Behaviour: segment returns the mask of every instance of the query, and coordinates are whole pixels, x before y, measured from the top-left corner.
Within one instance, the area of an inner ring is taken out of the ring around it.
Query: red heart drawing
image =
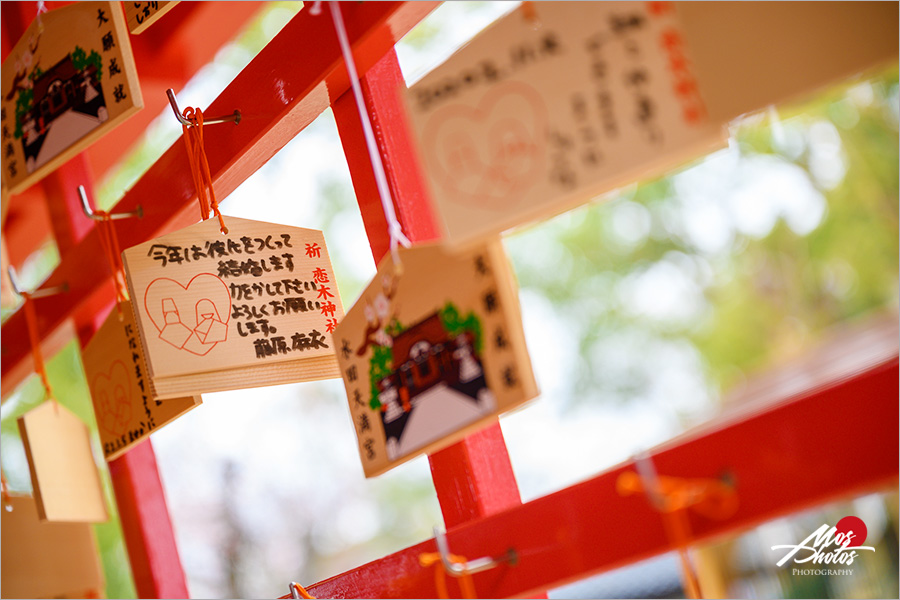
[[[95,399],[96,415],[99,426],[107,432],[117,436],[127,432],[132,416],[131,399],[131,380],[125,364],[120,360],[116,360],[111,365],[107,372],[98,374],[94,377],[91,386],[92,395]]]
[[[193,277],[186,286],[170,278],[157,278],[150,283],[145,292],[144,308],[158,332],[158,337],[174,347],[201,356],[206,355],[220,342],[226,342],[231,310],[230,292],[224,281],[215,275],[204,273]]]
[[[511,81],[496,86],[483,96],[477,108],[458,103],[445,106],[431,115],[423,130],[423,146],[426,158],[439,185],[452,195],[452,199],[459,203],[500,210],[513,206],[520,201],[524,192],[545,176],[547,126],[547,109],[539,93],[532,87],[521,82]]]

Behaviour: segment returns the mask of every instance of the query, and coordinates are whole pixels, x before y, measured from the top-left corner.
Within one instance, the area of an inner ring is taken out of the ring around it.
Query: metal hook
[[[513,548],[509,549],[504,557],[498,558],[484,557],[462,563],[455,563],[450,560],[450,552],[446,536],[438,527],[434,527],[433,532],[434,532],[436,544],[440,555],[442,564],[446,572],[455,577],[478,573],[497,567],[506,562],[511,565],[515,565],[517,561],[517,554]]]
[[[83,211],[86,217],[96,221],[100,221],[104,218],[98,215],[97,215],[91,207],[83,185],[79,185],[77,189],[81,200]],[[124,213],[110,213],[109,218],[113,220],[124,219],[133,217],[142,218],[143,216],[143,211],[142,206],[138,205],[135,211]]]
[[[183,125],[188,126],[192,125],[191,121],[185,118],[178,106],[173,89],[169,88],[166,92],[170,104],[179,122]],[[204,118],[204,125],[218,124],[219,123],[234,122],[237,126],[241,119],[241,114],[239,110],[235,110],[233,114],[225,116],[213,118]]]
[[[67,292],[70,290],[67,282],[59,286],[48,288],[39,289],[29,294],[31,298],[37,298],[49,296]],[[8,274],[12,288],[15,294],[21,298],[25,292],[19,286],[14,268],[10,265],[7,269]]]
[[[663,510],[665,505],[665,501],[660,492],[659,477],[652,459],[648,453],[642,450],[635,454],[633,457],[635,468],[639,476],[646,494],[647,494],[653,506],[658,510]]]
[[[646,495],[652,507],[659,512],[668,513],[682,509],[689,508],[709,518],[722,519],[729,517],[737,508],[738,499],[732,476],[729,472],[717,478],[702,478],[688,479],[676,477],[659,476],[652,457],[645,451],[640,451],[633,456],[634,470],[621,473],[615,485],[620,495],[642,492]]]

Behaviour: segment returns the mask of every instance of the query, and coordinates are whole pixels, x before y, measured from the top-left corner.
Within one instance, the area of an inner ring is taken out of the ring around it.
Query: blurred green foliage
[[[875,309],[896,309],[898,261],[898,77],[895,69],[866,82],[834,89],[806,104],[780,110],[780,123],[756,115],[736,127],[726,158],[712,157],[691,165],[706,178],[717,181],[710,194],[725,217],[716,222],[691,226],[691,219],[711,206],[690,201],[678,180],[692,170],[644,182],[508,238],[507,243],[522,290],[547,299],[577,341],[578,349],[570,398],[583,402],[627,402],[646,393],[653,380],[655,366],[642,351],[657,340],[691,349],[700,356],[711,388],[725,389],[745,374],[801,351],[831,324],[860,318]],[[725,200],[744,182],[730,180],[753,161],[788,169],[824,198],[824,213],[811,230],[795,227],[782,215],[763,233],[747,230]],[[376,491],[380,527],[366,547],[374,554],[386,554],[426,536],[437,516],[431,484],[400,474]],[[2,406],[2,464],[14,491],[30,491],[30,482],[15,419],[41,401],[44,393],[37,378],[31,377]],[[223,88],[303,5],[296,2],[275,2],[251,24],[241,38],[216,56]],[[138,148],[100,188],[98,205],[107,210],[182,133],[177,126],[153,124]],[[100,459],[102,479],[109,503],[111,521],[95,526],[107,579],[107,597],[135,597],[105,463]],[[47,363],[52,386],[66,395],[58,399],[93,427],[95,456],[103,456],[75,342]],[[664,283],[667,272],[687,280],[686,301],[655,312],[653,306],[636,307],[634,288],[647,276]],[[321,178],[318,219],[326,233],[358,208],[348,183]],[[342,571],[324,564],[359,549],[321,549],[314,530],[297,541],[310,548],[309,561],[298,574]],[[357,257],[334,251],[332,257],[343,298],[353,299],[365,284],[347,264]],[[430,24],[416,28],[403,42],[417,48],[429,45],[437,30]],[[37,285],[59,260],[54,248],[42,258],[33,283]],[[727,241],[709,245],[692,233],[693,226]],[[834,153],[830,173],[822,174],[822,147]],[[335,126],[329,111],[311,127]],[[389,348],[380,359],[390,362]]]
[[[732,128],[730,148],[694,164],[683,171],[621,190],[602,200],[510,237],[508,243],[522,290],[531,290],[548,299],[579,339],[573,398],[625,402],[646,393],[655,372],[639,353],[634,361],[604,361],[622,339],[638,340],[635,350],[654,340],[690,345],[700,354],[711,390],[724,390],[747,374],[802,352],[829,326],[856,319],[878,309],[896,310],[898,299],[898,180],[897,71],[893,69],[870,80],[854,82],[829,91],[810,102],[780,109],[780,117],[754,114]],[[782,206],[768,209],[777,216],[768,228],[754,230],[735,206],[734,197],[764,171],[784,174],[792,183],[790,189],[764,191],[751,201],[764,203],[791,202],[795,188],[806,196],[824,199],[824,214],[816,218],[815,207],[791,211]],[[635,306],[633,289],[649,273],[662,296],[671,271],[681,275],[673,281],[687,286],[686,301],[669,307]],[[682,183],[693,176],[693,188],[705,188],[702,202]],[[703,215],[719,214],[704,224]],[[711,248],[703,239],[719,240]]]

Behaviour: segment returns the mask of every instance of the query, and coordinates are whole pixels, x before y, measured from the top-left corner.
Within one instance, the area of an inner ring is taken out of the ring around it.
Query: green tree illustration
[[[374,410],[379,410],[381,407],[381,403],[378,397],[379,392],[377,383],[392,373],[393,365],[392,349],[388,346],[376,345],[372,345],[373,353],[370,362],[369,372],[370,384],[370,407]]]
[[[472,333],[474,337],[474,346],[476,351],[480,353],[482,349],[483,340],[481,323],[475,314],[471,311],[464,317],[461,316],[457,308],[452,302],[448,302],[439,312],[439,316],[443,326],[447,332],[449,337],[453,338],[467,331]]]
[[[390,346],[373,345],[373,355],[370,361],[369,375],[370,377],[370,407],[374,410],[378,410],[382,407],[378,397],[379,392],[377,384],[383,378],[391,374],[393,367],[392,351]],[[407,329],[395,318],[384,327],[385,332],[391,337],[395,337]]]
[[[27,89],[20,89],[16,102],[16,107],[15,116],[16,114],[14,136],[17,140],[23,136],[22,124],[25,120],[26,115],[32,109],[34,93],[32,87]]]
[[[96,68],[96,77],[98,81],[102,79],[102,58],[99,53],[94,50],[88,55],[81,47],[77,46],[70,55],[73,65],[76,70],[81,71],[92,65]]]
[[[80,46],[76,46],[74,50],[70,53],[70,57],[72,61],[73,65],[76,70],[83,70],[87,66],[88,62],[87,54]]]

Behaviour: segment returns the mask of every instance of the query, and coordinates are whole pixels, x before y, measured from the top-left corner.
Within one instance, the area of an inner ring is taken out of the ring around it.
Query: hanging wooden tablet
[[[0,555],[2,587],[2,598],[103,598],[104,579],[92,526],[86,523],[51,523],[39,521],[36,501],[28,496],[13,495],[9,499],[12,511],[0,510],[0,537],[3,551]]]
[[[55,400],[49,399],[19,418],[18,424],[29,465],[34,493],[40,519],[50,521],[101,522],[107,519],[106,507],[97,469],[91,449],[89,428],[76,415]]]
[[[703,83],[703,94],[710,120],[724,123],[750,112],[764,110],[770,105],[797,100],[842,81],[852,85],[854,79],[861,83],[870,69],[896,68],[898,53],[898,2],[694,2],[667,2],[658,9],[677,13],[684,38],[673,38],[671,48],[689,47],[693,58],[692,70]]]
[[[123,251],[127,282],[155,397],[168,398],[211,392],[339,377],[331,332],[344,314],[322,232],[313,230],[227,217],[229,233],[223,236],[214,218]]]
[[[137,2],[125,1],[124,5],[129,31],[133,34],[139,34],[160,18],[175,6],[179,2],[175,1],[145,1]]]
[[[615,187],[664,170],[724,142],[724,130],[706,118],[700,84],[692,74],[684,46],[674,45],[679,27],[673,11],[658,11],[656,2],[530,2],[499,20],[410,88],[406,99],[438,211],[442,214],[448,243],[464,244],[530,221],[553,216]]]
[[[189,396],[162,401],[152,396],[146,366],[130,301],[122,302],[121,321],[118,310],[114,309],[83,351],[82,357],[92,398],[104,455],[108,461],[116,458],[160,428],[202,403],[200,396]]]
[[[525,344],[515,282],[499,240],[453,255],[436,243],[398,250],[403,272],[399,276],[389,254],[381,263],[376,276],[334,332],[339,347],[339,362],[347,393],[365,475],[371,477],[424,452],[430,452],[450,444],[486,422],[536,396],[538,392]]]
[[[2,74],[0,78],[3,172],[3,178],[11,193],[16,194],[40,179],[115,127],[143,105],[127,29],[121,8],[114,2],[77,2],[44,13],[31,24],[2,65]]]

